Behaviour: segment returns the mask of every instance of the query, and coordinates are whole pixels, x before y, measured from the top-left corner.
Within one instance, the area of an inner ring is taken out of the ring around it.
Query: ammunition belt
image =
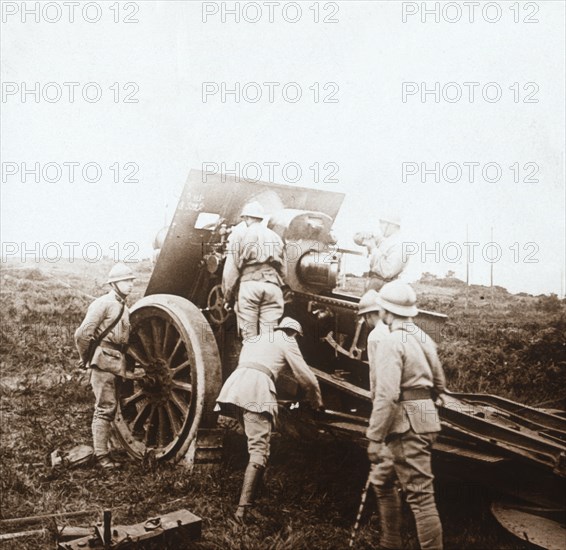
[[[401,389],[400,401],[432,399],[432,388],[424,387],[415,387],[417,388]]]

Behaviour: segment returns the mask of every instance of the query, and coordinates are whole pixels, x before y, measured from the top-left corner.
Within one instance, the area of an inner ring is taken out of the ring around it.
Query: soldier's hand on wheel
[[[146,375],[145,370],[142,368],[135,368],[133,372],[131,371],[126,371],[125,378],[126,379],[135,380],[139,380],[145,377]]]
[[[224,310],[228,312],[231,312],[233,308],[232,309],[232,305],[228,302],[225,302],[223,305]]]
[[[369,460],[373,463],[377,463],[380,459],[380,455],[383,443],[376,442],[374,441],[370,441],[367,450]]]

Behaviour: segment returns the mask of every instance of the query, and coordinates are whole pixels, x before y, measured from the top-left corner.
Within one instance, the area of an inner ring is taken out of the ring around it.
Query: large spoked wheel
[[[213,408],[221,386],[221,363],[215,339],[208,322],[197,307],[186,299],[171,295],[160,294],[148,296],[139,301],[131,311],[131,333],[127,359],[129,368],[144,368],[145,378],[138,380],[121,380],[117,383],[118,409],[115,421],[115,430],[122,445],[132,456],[141,459],[151,453],[156,460],[178,460],[184,456],[195,438],[199,427],[213,427],[216,420]]]

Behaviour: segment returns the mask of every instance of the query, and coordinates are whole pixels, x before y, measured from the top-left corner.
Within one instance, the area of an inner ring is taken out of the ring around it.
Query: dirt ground
[[[71,338],[92,298],[105,292],[102,283],[109,265],[2,266],[2,318],[0,403],[0,457],[1,519],[91,509],[84,517],[56,523],[89,526],[100,517],[102,510],[111,508],[116,523],[129,524],[184,507],[202,518],[202,538],[198,543],[176,544],[170,548],[235,549],[347,548],[368,466],[364,451],[355,445],[324,434],[312,441],[298,441],[285,434],[274,435],[270,463],[254,517],[247,530],[237,526],[230,518],[237,501],[247,457],[244,437],[230,429],[225,432],[222,464],[197,468],[191,473],[180,465],[139,463],[119,452],[122,469],[108,473],[92,466],[52,471],[49,456],[54,449],[68,450],[79,443],[89,444],[93,400],[86,375],[76,369],[77,356]],[[486,317],[480,297],[464,313],[458,292],[436,294],[427,285],[428,308],[448,313],[455,322],[440,349],[452,387],[473,392],[486,383],[504,395],[534,403],[546,400],[559,404],[564,395],[564,304],[535,297],[520,298],[502,294],[490,309],[495,312],[485,329],[470,336],[458,322],[466,315],[469,323]],[[446,549],[520,549],[526,546],[502,529],[489,512],[490,501],[499,497],[485,487],[446,480],[437,470],[437,500],[444,527]],[[0,524],[0,533],[45,528],[45,533],[2,543],[2,548],[24,549],[53,548],[56,522],[51,520],[33,526],[15,527]],[[375,501],[370,497],[354,547],[362,549],[376,548],[379,538]],[[525,323],[510,322],[512,308],[532,307],[534,312],[548,307],[544,317],[529,316]],[[131,304],[142,295],[151,269],[145,264],[140,270]],[[405,548],[417,548],[410,512],[405,509]],[[528,375],[514,375],[518,360]],[[485,369],[484,357],[490,357],[489,369]]]

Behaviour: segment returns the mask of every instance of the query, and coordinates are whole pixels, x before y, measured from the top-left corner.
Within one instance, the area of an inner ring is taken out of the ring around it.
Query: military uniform
[[[283,315],[284,303],[282,291],[284,271],[283,244],[281,238],[264,224],[257,222],[248,226],[243,222],[234,228],[228,241],[227,254],[223,275],[223,288],[225,300],[229,302],[233,299],[239,281],[239,287],[235,310],[237,315],[239,328],[244,338],[250,338],[258,335],[261,327],[275,327]]]
[[[95,403],[92,424],[93,441],[95,456],[99,458],[108,454],[108,441],[111,425],[117,410],[117,404],[115,382],[117,374],[122,377],[125,373],[125,363],[124,348],[128,341],[130,332],[129,311],[123,299],[112,289],[109,293],[96,299],[89,307],[82,323],[75,333],[75,342],[81,358],[86,365],[87,360],[86,356],[90,339],[98,337],[118,316],[124,305],[120,320],[104,338],[95,352],[89,365],[91,374],[90,382],[95,396]]]
[[[385,283],[392,281],[398,278],[405,268],[408,261],[408,257],[403,257],[403,245],[400,234],[401,233],[397,232],[392,235],[382,240],[379,245],[373,248],[370,254],[370,269],[369,274],[370,278],[366,290],[373,289],[380,290]]]
[[[242,426],[247,437],[249,460],[245,473],[238,507],[234,516],[237,521],[243,522],[249,507],[253,505],[257,486],[263,474],[269,455],[271,429],[277,418],[277,403],[276,384],[278,377],[284,369],[290,368],[299,385],[305,390],[306,398],[315,409],[323,406],[318,382],[303,358],[297,343],[292,333],[302,334],[302,329],[297,321],[285,317],[274,331],[264,331],[254,339],[245,339],[237,368],[227,379],[217,399],[217,410],[222,410],[221,414],[236,417]]]
[[[277,420],[277,397],[275,383],[280,373],[288,366],[299,384],[306,392],[306,399],[316,408],[323,406],[318,381],[304,360],[296,340],[279,330],[272,332],[265,332],[255,338],[245,341],[241,352],[237,369],[227,378],[217,399],[217,409],[223,414],[236,417],[242,424],[248,440],[248,449],[251,461],[264,467],[269,456],[269,442],[272,424]]]
[[[377,346],[367,345],[371,371],[373,408],[366,436],[371,442],[386,443],[380,447],[379,460],[372,468],[370,479],[375,489],[380,507],[382,530],[381,543],[384,548],[400,548],[401,506],[396,484],[396,478],[400,482],[415,517],[419,542],[422,549],[442,549],[442,530],[434,498],[433,479],[431,468],[431,448],[441,425],[433,399],[435,393],[443,393],[445,389],[445,378],[436,350],[436,346],[429,336],[408,320],[397,318],[390,324],[391,333],[380,338]]]

